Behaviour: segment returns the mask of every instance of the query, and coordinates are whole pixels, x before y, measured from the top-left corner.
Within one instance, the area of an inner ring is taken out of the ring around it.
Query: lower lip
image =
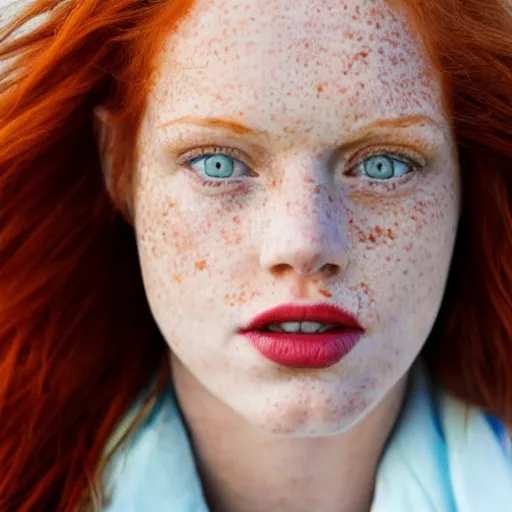
[[[296,368],[327,368],[339,362],[359,341],[363,333],[358,330],[348,330],[318,334],[302,334],[247,331],[243,333],[253,346],[266,358],[280,365]]]

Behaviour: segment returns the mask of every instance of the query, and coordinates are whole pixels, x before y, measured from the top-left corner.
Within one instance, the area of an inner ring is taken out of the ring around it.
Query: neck
[[[233,512],[262,512],[272,510],[283,512],[368,512],[371,506],[378,463],[385,443],[397,418],[402,402],[406,385],[405,378],[363,419],[354,427],[339,435],[317,438],[281,437],[250,424],[214,397],[180,365],[173,361],[173,376],[175,388],[191,437],[208,502],[212,511]]]

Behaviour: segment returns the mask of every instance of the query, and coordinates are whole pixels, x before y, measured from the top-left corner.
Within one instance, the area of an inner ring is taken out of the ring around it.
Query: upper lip
[[[364,330],[355,317],[355,316],[334,305],[323,304],[315,305],[301,305],[292,304],[288,305],[283,305],[266,311],[253,318],[242,330],[242,332],[261,329],[269,324],[275,323],[294,322],[302,322],[306,321],[339,325],[343,327],[360,330]]]

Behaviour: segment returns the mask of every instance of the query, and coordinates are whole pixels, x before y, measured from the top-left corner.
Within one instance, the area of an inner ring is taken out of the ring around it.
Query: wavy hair
[[[113,151],[117,172],[112,188],[114,198],[120,198],[131,177],[120,169],[129,169],[153,71],[151,64],[165,37],[193,6],[193,0],[33,0],[28,8],[0,33],[0,58],[7,66],[0,75],[0,506],[2,512],[76,511],[93,485],[109,435],[140,391],[162,367],[160,386],[168,380],[166,350],[146,303],[132,230],[124,218],[121,198],[112,202],[105,190],[94,132],[93,109],[103,103],[113,114],[121,142]],[[431,371],[446,388],[469,403],[475,404],[512,424],[512,16],[505,0],[400,0],[444,76],[447,106],[452,116],[460,154],[463,195],[460,227],[445,298],[426,351]]]
[[[119,170],[112,185],[115,197],[130,179],[119,171],[136,158],[133,150],[151,78],[153,57],[169,31],[191,9],[191,0],[37,0],[0,34],[0,60],[12,60],[0,79],[0,511],[75,511],[97,470],[109,435],[130,404],[160,368],[165,379],[166,347],[158,333],[145,299],[133,232],[106,194],[94,132],[93,108],[101,103],[108,107],[121,130],[115,168]]]

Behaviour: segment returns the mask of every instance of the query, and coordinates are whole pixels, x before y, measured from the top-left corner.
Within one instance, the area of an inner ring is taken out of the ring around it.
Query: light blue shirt
[[[512,459],[509,439],[501,423],[443,393],[437,393],[432,389],[422,366],[418,364],[412,374],[410,390],[401,415],[379,466],[372,512],[512,512]],[[139,430],[128,439],[112,460],[106,478],[106,488],[112,499],[104,508],[104,512],[208,512],[188,437],[173,394],[171,390],[163,396]]]

